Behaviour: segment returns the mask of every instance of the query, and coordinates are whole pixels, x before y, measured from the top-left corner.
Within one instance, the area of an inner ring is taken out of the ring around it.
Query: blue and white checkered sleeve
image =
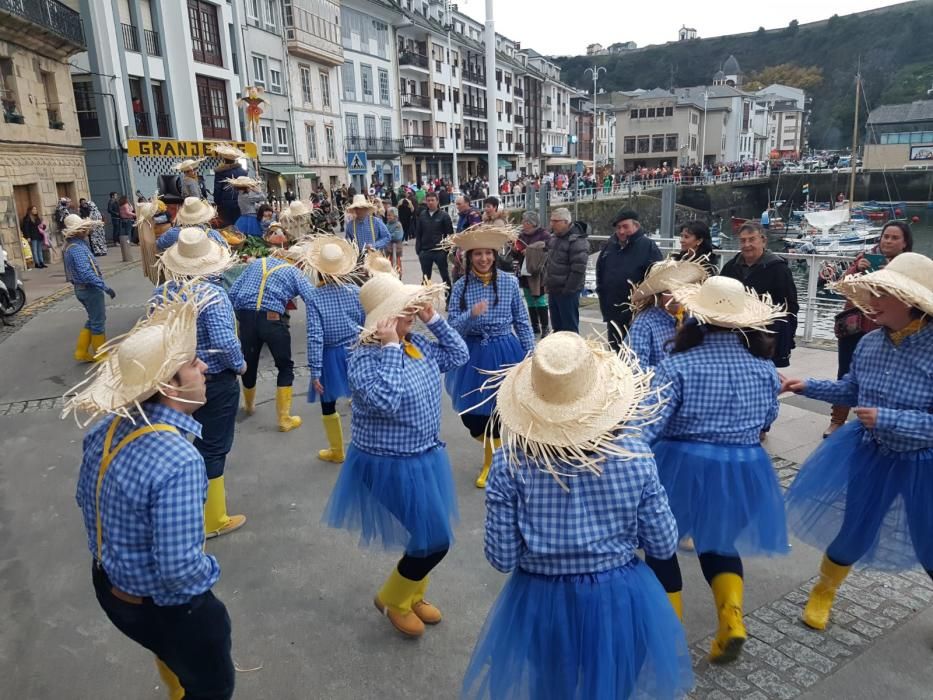
[[[521,290],[516,280],[515,282],[510,284],[511,294],[511,303],[512,323],[519,341],[526,355],[534,351],[535,346],[534,333],[532,329],[528,310],[523,298]]]
[[[770,396],[763,396],[762,400],[766,402],[768,406],[767,411],[765,426],[771,426],[778,417],[780,405],[778,399],[780,391],[781,382],[776,369],[771,366],[771,388],[772,392]]]
[[[429,351],[439,367],[439,372],[444,373],[464,365],[469,359],[469,351],[463,338],[439,315],[426,325],[438,341],[430,344]]]
[[[401,346],[387,346],[382,348],[370,347],[357,348],[351,355],[348,367],[348,379],[352,392],[353,404],[363,406],[375,414],[389,417],[397,414],[401,404],[401,395],[403,363]]]
[[[94,286],[106,292],[107,286],[96,271],[92,262],[92,254],[89,247],[85,251],[77,247],[73,258],[72,277],[74,282]]]
[[[374,248],[381,251],[387,247],[391,239],[388,229],[384,222],[378,218],[374,218],[377,237]]]
[[[510,472],[509,464],[503,450],[498,450],[495,454],[486,489],[486,513],[484,543],[485,556],[491,565],[499,571],[507,573],[515,569],[525,548],[524,542],[518,524],[517,502],[518,498],[516,484]]]
[[[324,323],[319,310],[314,304],[307,304],[307,341],[308,363],[312,381],[321,378],[323,367],[323,345]]]
[[[642,369],[649,369],[652,352],[652,329],[646,317],[642,313],[635,316],[631,326],[626,341],[636,356]]]
[[[173,245],[174,245],[178,238],[180,231],[180,227],[174,226],[170,228],[157,239],[156,246],[159,251],[164,251]]]
[[[837,405],[854,406],[858,404],[858,383],[855,371],[855,362],[854,359],[849,372],[837,381],[808,378],[806,382],[806,387],[803,393],[807,397]]]
[[[217,230],[213,229],[208,229],[208,237],[218,243],[222,245],[225,249],[229,249],[229,245],[222,235]]]
[[[668,360],[664,360],[657,366],[652,383],[652,389],[660,389],[660,396],[656,392],[645,399],[645,405],[649,406],[661,401],[665,403],[653,421],[642,427],[642,438],[649,445],[653,444],[663,432],[667,423],[680,407],[682,400],[679,376],[669,370]]]
[[[927,411],[907,409],[896,409],[879,407],[876,422],[876,429],[889,431],[905,438],[925,443],[925,448],[933,447],[933,414]]]
[[[676,521],[670,509],[666,492],[660,482],[654,458],[638,458],[635,462],[625,465],[626,473],[644,478],[637,510],[638,532],[638,539],[646,554],[658,559],[668,559],[675,554],[678,538],[678,531]]]
[[[225,368],[237,371],[241,369],[245,362],[240,341],[235,332],[235,317],[232,305],[226,294],[219,293],[202,309],[201,314],[208,337],[208,351],[214,355],[220,357]]]
[[[451,293],[448,305],[448,313],[447,322],[455,331],[461,335],[466,335],[471,328],[474,322],[472,315],[472,310],[469,303],[465,304],[465,310],[461,310],[461,303],[464,294],[466,277],[461,277],[452,287]]]

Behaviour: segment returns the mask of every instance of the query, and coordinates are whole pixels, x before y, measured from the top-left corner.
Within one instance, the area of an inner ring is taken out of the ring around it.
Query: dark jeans
[[[437,267],[443,282],[448,285],[448,294],[449,296],[450,279],[447,260],[447,253],[442,250],[421,251],[418,255],[421,267],[423,277],[431,279],[433,266]]]
[[[75,295],[86,311],[88,315],[88,320],[83,326],[90,330],[92,334],[101,335],[105,333],[106,317],[105,296],[103,291],[97,287],[76,285],[74,289]]]
[[[113,595],[110,582],[103,570],[92,563],[92,577],[97,600],[111,622],[125,635],[153,653],[176,675],[185,691],[185,700],[228,700],[233,697],[235,672],[231,652],[231,623],[224,604],[209,591],[194,597],[186,604],[174,606],[157,606],[147,598],[140,604],[127,603]],[[138,694],[126,692],[126,696],[132,697]]]
[[[233,445],[236,418],[239,405],[240,388],[237,374],[230,369],[220,373],[207,375],[206,392],[206,403],[192,415],[202,426],[202,436],[194,440],[194,445],[204,459],[208,479],[213,479],[224,475],[225,460]]]
[[[244,388],[253,388],[256,384],[259,358],[263,345],[268,345],[278,371],[277,387],[291,387],[294,380],[294,373],[291,352],[291,340],[287,315],[283,315],[277,320],[267,319],[267,311],[237,310],[236,314],[239,325],[239,335],[247,369],[242,378]]]
[[[837,344],[838,364],[837,379],[841,379],[849,371],[856,346],[860,340],[864,337],[865,333],[859,333],[854,335],[841,338],[838,339]]]
[[[548,292],[548,301],[552,332],[567,331],[579,333],[579,306],[580,292],[565,294],[557,294]]]

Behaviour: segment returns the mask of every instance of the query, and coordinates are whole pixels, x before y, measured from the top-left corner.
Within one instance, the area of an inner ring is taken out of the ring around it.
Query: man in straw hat
[[[441,404],[440,375],[468,361],[468,352],[462,339],[433,309],[443,295],[443,285],[406,285],[391,274],[378,274],[364,284],[359,294],[366,316],[360,344],[349,357],[348,377],[352,396],[352,440],[323,518],[329,526],[361,531],[361,546],[378,539],[385,548],[404,548],[405,553],[374,599],[375,605],[403,635],[421,637],[426,625],[441,622],[441,611],[425,600],[429,573],[444,558],[452,541],[452,520],[457,518],[456,497],[449,458],[440,436]],[[416,317],[425,323],[436,340],[410,331]]]
[[[384,250],[391,240],[389,232],[383,221],[375,216],[375,206],[367,200],[365,195],[357,194],[345,209],[346,215],[345,235],[347,239],[353,241],[357,246],[362,254],[369,249]]]
[[[232,144],[214,144],[212,153],[223,161],[214,169],[214,177],[213,200],[218,209],[223,227],[233,225],[241,215],[237,199],[237,191],[225,187],[225,180],[231,178],[245,177],[248,173],[239,161],[247,159],[247,155]]]
[[[503,448],[496,453],[486,490],[485,554],[492,567],[511,575],[490,612],[465,673],[462,697],[597,698],[679,698],[692,687],[691,661],[682,627],[656,578],[635,554],[639,547],[657,558],[667,558],[676,550],[677,530],[648,445],[640,438],[638,425],[651,418],[651,373],[641,370],[631,354],[617,355],[597,339],[586,340],[571,332],[557,332],[541,340],[534,354],[514,366],[493,374],[488,383],[497,390],[496,414],[503,426]]]
[[[490,419],[495,405],[495,396],[482,388],[490,372],[518,362],[534,349],[534,336],[518,282],[514,275],[497,269],[496,258],[500,250],[516,239],[515,230],[497,225],[480,224],[449,238],[447,245],[463,251],[465,273],[455,284],[450,296],[448,323],[463,336],[470,353],[470,361],[446,374],[445,385],[454,407],[473,438],[483,444],[485,457],[474,484],[478,488],[484,488],[495,450],[500,444],[498,422]]]
[[[187,197],[182,206],[177,210],[173,226],[160,236],[155,243],[157,248],[161,253],[176,243],[181,227],[192,226],[201,227],[207,231],[209,237],[227,248],[228,244],[220,233],[210,227],[210,223],[217,215],[217,210],[206,201],[195,197]]]
[[[323,426],[330,446],[317,452],[320,460],[342,464],[345,456],[342,426],[340,416],[336,411],[336,400],[351,396],[347,372],[348,356],[364,322],[365,314],[359,300],[360,287],[356,284],[359,252],[354,243],[330,234],[315,236],[302,242],[305,268],[312,270],[318,282],[308,309],[309,364],[311,377],[307,396],[310,403],[320,400]]]
[[[64,221],[63,235],[66,240],[63,257],[66,280],[73,285],[75,296],[87,312],[88,319],[79,333],[74,354],[75,361],[84,362],[93,362],[98,352],[106,341],[105,331],[106,319],[105,294],[114,300],[116,292],[106,284],[88,243],[88,237],[93,228],[102,227],[102,222],[83,219],[74,214],[69,214]]]
[[[312,211],[305,203],[300,200],[294,200],[286,207],[279,212],[278,220],[287,232],[288,238],[292,241],[299,240],[312,233]]]
[[[246,415],[253,415],[255,408],[256,384],[260,354],[264,345],[268,345],[277,369],[276,409],[279,431],[287,432],[299,427],[302,422],[301,417],[290,415],[294,372],[287,306],[294,297],[300,296],[305,303],[309,329],[311,325],[310,312],[313,295],[313,288],[307,278],[291,263],[301,261],[303,257],[301,245],[291,247],[282,257],[262,257],[249,264],[230,288],[229,293],[239,324],[240,338],[247,368],[242,377]]]
[[[839,428],[805,461],[785,498],[792,531],[804,541],[825,551],[818,578],[801,617],[806,625],[820,631],[827,626],[836,591],[857,561],[873,568],[903,570],[919,564],[933,578],[933,520],[929,517],[933,496],[933,322],[933,261],[924,255],[906,251],[891,259],[883,269],[866,274],[848,276],[833,285],[881,327],[866,334],[858,343],[848,372],[839,380],[785,379],[781,388],[822,401],[854,407],[856,419]]]
[[[728,663],[738,658],[747,635],[743,620],[744,571],[742,557],[759,555],[770,556],[787,554],[789,548],[781,492],[770,457],[760,444],[759,432],[777,417],[779,378],[771,359],[770,326],[787,312],[730,278],[715,276],[700,284],[682,285],[672,290],[674,298],[691,316],[676,333],[672,353],[658,364],[655,380],[666,400],[656,421],[645,426],[643,433],[654,451],[659,477],[666,491],[681,537],[693,537],[703,575],[711,588],[719,623],[708,658],[713,663]],[[682,615],[682,576],[676,553],[668,558],[646,555],[646,562],[656,573],[678,614]]]
[[[179,189],[179,193],[183,198],[192,197],[201,198],[201,185],[197,171],[198,167],[205,159],[201,158],[198,159],[186,159],[174,165],[174,169],[181,174]]]
[[[245,516],[227,514],[224,475],[226,457],[233,445],[236,417],[239,406],[239,377],[247,370],[236,331],[234,310],[226,293],[219,284],[219,277],[237,261],[227,248],[212,241],[200,227],[186,227],[181,230],[177,243],[162,254],[158,264],[168,281],[154,290],[153,301],[163,303],[181,295],[194,298],[211,297],[212,303],[202,306],[197,321],[197,353],[206,365],[206,403],[192,415],[202,426],[201,435],[193,441],[204,460],[208,481],[208,487],[204,521],[206,536],[212,538],[232,532],[245,524]]]
[[[91,376],[66,395],[66,412],[105,416],[86,433],[77,489],[77,502],[82,511],[92,563],[92,578],[97,600],[106,615],[121,632],[155,654],[158,670],[172,700],[187,698],[229,699],[233,696],[234,684],[230,621],[225,606],[210,592],[221,573],[216,559],[204,552],[203,506],[207,487],[204,460],[185,435],[200,435],[201,426],[191,415],[205,402],[205,364],[197,357],[197,319],[200,306],[210,299],[170,301],[139,322],[123,339],[109,347],[109,356]]]

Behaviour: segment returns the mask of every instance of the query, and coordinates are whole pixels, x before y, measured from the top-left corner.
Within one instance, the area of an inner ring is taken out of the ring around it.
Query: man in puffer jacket
[[[564,331],[579,333],[579,300],[584,284],[589,253],[588,226],[581,222],[573,222],[570,212],[567,208],[558,208],[551,213],[550,222],[553,235],[548,242],[548,259],[545,277],[545,287],[548,292],[548,304],[553,332]]]

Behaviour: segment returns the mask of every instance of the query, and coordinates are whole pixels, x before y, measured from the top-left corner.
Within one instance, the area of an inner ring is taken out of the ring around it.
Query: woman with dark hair
[[[489,421],[495,405],[493,390],[482,388],[489,377],[488,372],[519,362],[534,349],[534,336],[520,287],[514,274],[496,269],[496,252],[515,237],[509,229],[496,225],[479,224],[451,237],[449,243],[464,252],[465,274],[454,285],[450,296],[448,322],[465,340],[470,355],[469,362],[446,373],[445,386],[455,408],[473,438],[484,444],[484,463],[475,481],[476,488],[484,488],[494,452],[500,445],[498,421]]]
[[[884,225],[879,243],[870,250],[868,255],[860,252],[845,271],[844,276],[856,275],[879,270],[901,253],[913,251],[913,236],[910,226],[905,222],[891,221]],[[838,360],[837,379],[841,380],[849,371],[855,349],[859,342],[866,334],[880,327],[860,309],[848,300],[843,310],[836,317],[834,331],[837,338],[837,350]],[[828,437],[845,423],[849,415],[850,407],[845,405],[831,405],[831,422],[824,432],[823,437]]]
[[[44,239],[43,232],[41,228],[44,224],[37,207],[34,205],[29,208],[21,223],[21,230],[23,235],[29,242],[35,268],[39,269],[47,267],[44,261],[43,247]]]
[[[786,314],[735,279],[715,275],[700,285],[693,284],[672,289],[674,298],[691,316],[676,334],[672,354],[660,362],[654,378],[663,398],[657,421],[648,424],[642,433],[654,451],[661,482],[665,489],[682,538],[692,536],[703,574],[712,590],[719,624],[708,659],[715,664],[736,660],[747,637],[743,619],[743,556],[786,554],[789,549],[782,496],[770,458],[760,444],[759,433],[777,417],[780,380],[771,358],[773,345],[767,335],[769,325]],[[676,554],[664,561],[646,555],[646,562],[655,571],[679,615],[682,610],[682,576]]]
[[[717,274],[719,256],[714,254],[710,229],[703,221],[692,221],[682,226],[680,234],[680,251],[672,253],[670,257],[675,260],[694,260],[705,257],[706,261],[702,263],[710,276]]]
[[[263,203],[256,209],[256,217],[259,223],[260,230],[262,235],[265,235],[271,225],[275,220],[275,212],[272,206],[268,203]]]

